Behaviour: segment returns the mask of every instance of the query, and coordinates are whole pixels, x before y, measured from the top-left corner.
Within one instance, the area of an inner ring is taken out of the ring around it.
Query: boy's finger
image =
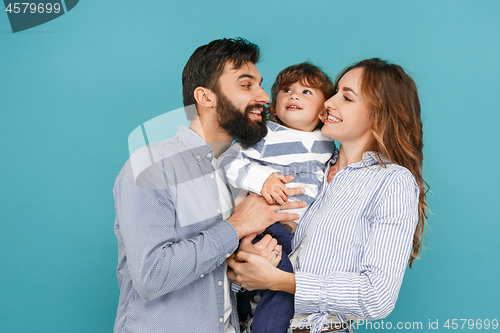
[[[281,198],[283,201],[283,203],[287,201],[288,199],[287,195],[283,192],[281,192]]]
[[[264,194],[263,197],[266,199],[267,203],[271,205],[274,204],[274,197],[273,199],[272,195],[268,194]]]
[[[284,176],[283,177],[282,182],[285,183],[285,184],[290,182],[293,181],[294,177],[293,175],[286,175]]]
[[[273,204],[275,200],[279,205],[283,205],[285,202],[279,194],[275,193],[272,195],[274,199]]]

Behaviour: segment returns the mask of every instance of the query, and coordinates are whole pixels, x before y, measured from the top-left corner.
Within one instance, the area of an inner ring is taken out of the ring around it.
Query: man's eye
[[[251,85],[247,84],[243,84],[245,85],[241,85],[246,88],[250,88]]]

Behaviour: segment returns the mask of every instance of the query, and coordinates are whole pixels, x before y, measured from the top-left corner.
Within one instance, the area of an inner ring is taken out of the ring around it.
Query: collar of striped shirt
[[[372,151],[367,151],[363,153],[361,161],[346,166],[354,169],[364,167],[376,165],[381,165],[380,161],[385,165],[394,163],[382,154]],[[336,149],[332,155],[332,157],[328,162],[330,166],[334,165],[338,159],[339,151]]]

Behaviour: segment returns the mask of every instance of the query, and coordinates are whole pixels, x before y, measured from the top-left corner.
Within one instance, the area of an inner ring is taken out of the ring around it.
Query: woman
[[[325,176],[322,191],[305,215],[294,236],[293,244],[297,258],[294,274],[278,270],[264,258],[242,251],[226,262],[234,269],[227,275],[247,289],[265,289],[280,290],[295,294],[295,316],[292,327],[314,321],[310,332],[328,331],[336,318],[343,323],[354,319],[374,320],[386,317],[394,308],[407,264],[412,264],[419,254],[426,215],[426,184],[422,176],[422,129],[419,100],[415,83],[399,66],[376,59],[367,59],[344,70],[335,81],[335,95],[325,102],[326,110],[320,117],[324,123],[322,133],[341,143],[339,151],[335,152]]]

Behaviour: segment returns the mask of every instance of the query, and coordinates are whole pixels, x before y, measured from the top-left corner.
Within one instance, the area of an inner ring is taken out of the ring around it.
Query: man
[[[232,211],[232,199],[218,169],[218,158],[236,137],[243,146],[252,145],[265,134],[262,113],[269,98],[261,86],[262,79],[255,64],[260,56],[258,46],[241,39],[221,39],[200,47],[193,53],[183,71],[183,96],[185,108],[191,123],[189,128],[181,127],[174,138],[149,145],[134,152],[117,177],[114,189],[116,211],[115,232],[118,240],[119,256],[117,275],[120,287],[120,296],[114,332],[239,332],[239,327],[236,315],[234,295],[230,297],[225,261],[237,248],[241,238],[263,230],[276,221],[293,220],[299,218],[295,214],[279,213],[280,205],[269,205],[260,195],[250,195]],[[272,249],[276,243],[269,238],[259,245],[245,244],[250,247]],[[304,207],[305,203],[288,202],[283,209]],[[300,189],[294,189],[294,195],[301,193]]]

